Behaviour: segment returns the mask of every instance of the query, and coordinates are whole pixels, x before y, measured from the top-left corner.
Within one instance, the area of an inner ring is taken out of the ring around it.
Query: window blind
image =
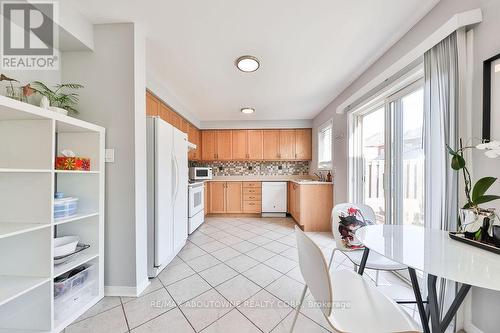
[[[333,125],[331,120],[325,123],[319,127],[318,132],[318,169],[324,169],[331,170],[332,166],[332,155]]]

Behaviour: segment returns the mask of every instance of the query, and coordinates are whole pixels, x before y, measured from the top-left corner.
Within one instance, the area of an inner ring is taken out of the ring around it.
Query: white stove
[[[194,232],[204,221],[204,187],[205,185],[203,181],[189,181],[188,188],[188,233],[190,234]]]

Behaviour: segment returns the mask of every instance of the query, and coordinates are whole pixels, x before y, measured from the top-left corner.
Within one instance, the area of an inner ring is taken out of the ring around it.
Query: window
[[[424,175],[423,126],[424,103],[423,84],[422,76],[417,76],[414,80],[385,95],[364,103],[363,107],[352,112],[350,129],[351,133],[350,147],[351,201],[365,203],[372,207],[375,212],[378,223],[424,225]]]
[[[323,170],[332,170],[332,139],[333,124],[331,120],[325,123],[319,127],[318,132],[318,169]]]

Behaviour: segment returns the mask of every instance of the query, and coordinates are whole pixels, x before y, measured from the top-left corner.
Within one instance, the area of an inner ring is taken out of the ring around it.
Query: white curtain
[[[425,144],[425,189],[425,221],[426,227],[442,230],[455,231],[457,227],[458,209],[458,173],[450,167],[451,156],[447,152],[446,144],[455,150],[458,146],[459,130],[459,121],[463,107],[461,86],[463,71],[461,58],[463,53],[461,41],[463,30],[450,35],[424,54],[424,72],[425,88],[424,92],[425,104],[424,118]],[[447,309],[455,293],[455,284],[440,278],[438,285],[439,300],[442,305],[441,310]]]

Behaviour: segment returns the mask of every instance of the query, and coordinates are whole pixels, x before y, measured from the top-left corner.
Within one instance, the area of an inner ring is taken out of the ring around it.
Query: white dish
[[[54,241],[54,251],[53,256],[56,257],[63,256],[71,253],[75,251],[78,243],[79,241],[79,237],[77,236],[65,236],[63,237],[55,238]]]

